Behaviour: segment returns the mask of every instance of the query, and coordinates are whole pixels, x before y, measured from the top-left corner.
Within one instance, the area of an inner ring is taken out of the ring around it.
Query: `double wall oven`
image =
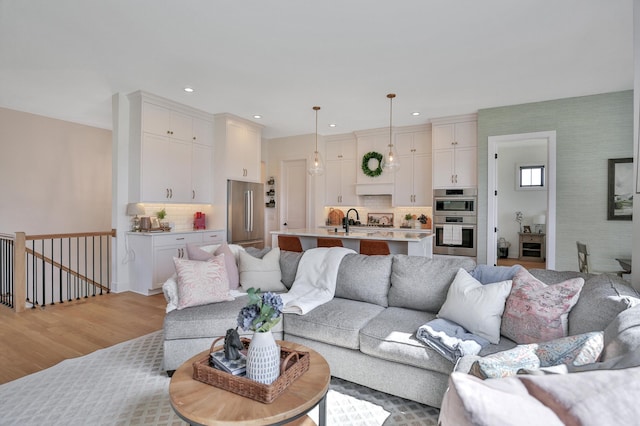
[[[434,246],[433,250],[435,254],[457,255],[475,257],[477,253],[477,188],[461,188],[459,189],[434,189],[433,215],[434,239]]]

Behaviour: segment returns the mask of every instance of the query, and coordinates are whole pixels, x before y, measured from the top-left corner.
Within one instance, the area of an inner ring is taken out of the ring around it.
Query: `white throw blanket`
[[[347,254],[355,253],[355,250],[339,247],[317,248],[306,250],[300,260],[295,279],[289,292],[281,295],[284,306],[284,312],[304,315],[319,306],[333,299],[335,292],[338,269],[343,257]]]

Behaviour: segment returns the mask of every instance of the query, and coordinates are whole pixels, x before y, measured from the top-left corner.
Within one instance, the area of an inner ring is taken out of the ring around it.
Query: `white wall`
[[[112,188],[111,173],[111,131],[77,124],[7,109],[0,108],[0,201],[0,232],[5,233],[25,232],[31,234],[66,233],[111,230],[111,192]]]
[[[516,220],[515,212],[520,211],[523,215],[522,225],[530,225],[532,232],[536,232],[532,221],[535,215],[546,214],[547,190],[516,190],[518,176],[517,171],[518,165],[529,164],[546,165],[547,152],[546,147],[546,140],[542,141],[526,141],[515,143],[502,143],[498,145],[498,174],[497,178],[498,188],[498,238],[503,237],[510,243],[509,258],[517,258],[519,254],[519,238],[520,226]]]

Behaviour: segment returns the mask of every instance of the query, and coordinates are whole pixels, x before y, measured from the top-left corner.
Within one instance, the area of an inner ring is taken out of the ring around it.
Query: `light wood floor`
[[[545,269],[547,263],[543,262],[538,262],[524,261],[513,258],[500,258],[497,262],[497,266],[511,266],[517,264],[522,266],[527,269]]]
[[[43,309],[30,309],[18,315],[8,308],[0,305],[0,384],[4,383],[52,366],[65,359],[81,356],[161,329],[164,317],[166,304],[163,295],[145,296],[130,292],[122,292],[93,297],[75,302],[47,306]]]

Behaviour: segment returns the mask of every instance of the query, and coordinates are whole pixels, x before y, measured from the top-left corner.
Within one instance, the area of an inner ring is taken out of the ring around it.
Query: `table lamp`
[[[143,205],[139,203],[129,203],[127,206],[127,216],[136,216],[132,220],[131,230],[135,232],[140,231],[140,219],[138,215],[145,215],[145,210]]]
[[[534,217],[533,222],[535,226],[535,229],[536,233],[542,233],[543,231],[543,227],[546,223],[546,216],[544,215],[538,215]]]

